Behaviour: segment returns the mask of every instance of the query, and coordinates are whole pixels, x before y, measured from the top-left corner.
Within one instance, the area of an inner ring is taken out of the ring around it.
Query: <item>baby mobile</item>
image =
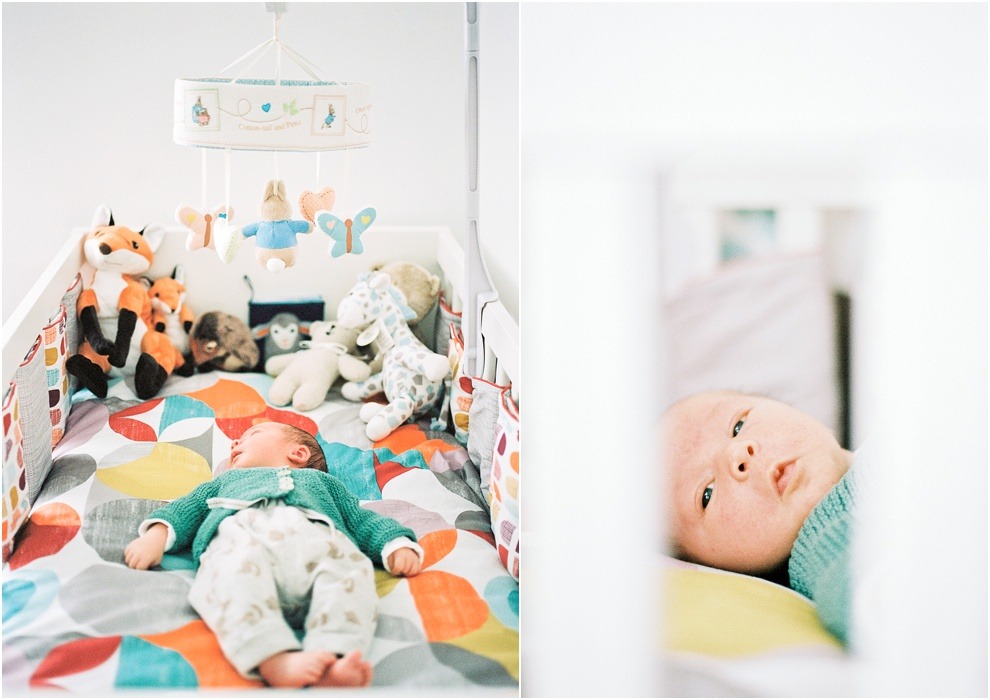
[[[212,249],[225,264],[233,261],[245,240],[254,239],[256,260],[269,272],[280,272],[296,263],[297,237],[317,229],[329,236],[328,254],[334,258],[363,252],[362,234],[375,222],[376,209],[366,207],[352,217],[342,219],[331,212],[337,198],[333,188],[302,192],[297,202],[301,219],[294,219],[284,182],[278,177],[278,152],[315,152],[317,184],[320,178],[320,160],[322,151],[346,150],[370,145],[370,89],[368,84],[327,81],[320,77],[320,70],[281,41],[278,28],[287,3],[266,3],[267,11],[274,13],[274,35],[219,71],[220,76],[240,64],[246,64],[236,76],[175,80],[173,137],[176,143],[203,148],[201,206],[180,205],[176,210],[176,220],[188,230],[186,250]],[[249,150],[274,152],[274,175],[264,186],[259,220],[242,226],[235,225],[230,199],[231,153]],[[206,148],[225,150],[225,201],[213,207],[207,206]],[[273,46],[277,55],[275,79],[247,79],[243,77]],[[281,79],[281,58],[283,53],[310,76],[314,81]],[[345,162],[345,183],[349,170]]]

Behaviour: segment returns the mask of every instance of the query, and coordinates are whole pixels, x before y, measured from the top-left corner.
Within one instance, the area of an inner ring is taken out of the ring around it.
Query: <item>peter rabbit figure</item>
[[[244,237],[256,236],[256,258],[261,265],[272,272],[279,272],[295,264],[297,249],[296,235],[311,233],[313,224],[306,220],[291,220],[291,206],[286,198],[284,183],[280,180],[271,180],[267,183],[260,211],[262,221],[244,226],[242,232]]]

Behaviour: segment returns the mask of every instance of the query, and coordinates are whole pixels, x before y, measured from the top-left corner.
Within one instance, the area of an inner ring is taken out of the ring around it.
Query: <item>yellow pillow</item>
[[[819,622],[813,603],[792,590],[759,578],[671,561],[664,568],[661,592],[664,615],[663,646],[665,650],[697,653],[725,657],[746,656],[789,648],[826,647],[841,650],[842,646]]]

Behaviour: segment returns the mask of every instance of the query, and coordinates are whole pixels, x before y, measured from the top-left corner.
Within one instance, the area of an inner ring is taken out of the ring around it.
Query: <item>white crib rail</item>
[[[8,320],[3,324],[2,385],[5,391],[22,361],[42,329],[58,311],[62,297],[78,273],[83,263],[82,240],[88,229],[73,229],[68,239],[54,257],[43,274],[27,292]],[[69,314],[74,314],[76,309],[68,309]]]
[[[465,6],[465,64],[466,86],[465,121],[465,147],[467,174],[466,211],[466,237],[464,249],[465,280],[468,286],[465,291],[462,327],[465,345],[463,361],[467,372],[474,376],[482,376],[481,364],[484,360],[484,343],[481,325],[481,319],[485,305],[497,300],[498,296],[490,277],[481,251],[479,227],[480,202],[479,197],[479,65],[480,57],[478,3],[468,2]]]
[[[485,305],[482,311],[481,323],[482,349],[482,360],[478,369],[478,376],[502,386],[511,385],[511,393],[514,400],[518,401],[520,392],[519,333],[518,326],[501,302],[495,301]]]
[[[437,262],[444,274],[441,281],[444,298],[448,306],[455,312],[459,313],[463,309],[464,301],[462,296],[465,292],[464,275],[464,258],[462,249],[448,232],[439,239],[437,253]]]
[[[477,366],[472,374],[502,386],[511,385],[512,398],[518,402],[521,385],[520,378],[519,327],[511,314],[497,298],[484,269],[478,270],[468,267],[465,261],[465,254],[449,234],[444,234],[438,241],[437,262],[443,273],[442,281],[445,300],[454,312],[459,312],[466,307],[476,309],[480,319],[477,325],[478,332],[472,336],[480,349],[476,352]],[[479,274],[483,275],[489,294],[480,298],[471,296],[472,283],[465,287],[465,277],[472,278]],[[465,332],[465,343],[469,335]]]

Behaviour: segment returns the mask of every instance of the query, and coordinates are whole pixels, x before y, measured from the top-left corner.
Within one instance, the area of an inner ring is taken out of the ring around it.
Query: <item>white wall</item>
[[[148,222],[172,223],[176,205],[201,201],[201,150],[174,144],[171,137],[173,79],[213,74],[272,35],[272,18],[262,2],[246,3],[3,3],[3,317],[6,321],[25,289],[42,274],[52,250],[57,250],[72,227],[88,225],[98,204],[110,204],[118,222],[142,228]],[[465,215],[463,3],[290,3],[281,23],[280,39],[322,69],[328,79],[371,83],[374,101],[372,146],[351,152],[323,154],[320,185],[338,189],[338,208],[376,207],[379,225],[446,225],[462,241]],[[495,174],[481,173],[492,190],[482,204],[482,216],[494,209],[491,231],[482,242],[495,281],[518,316],[518,233],[511,223],[519,191],[512,174],[518,172],[517,131],[518,72],[512,63],[503,71],[488,70],[488,88],[506,98],[508,119],[486,119],[483,165]],[[234,153],[231,195],[237,222],[254,221],[266,180],[274,176],[274,156],[264,153]],[[497,60],[515,57],[517,41],[515,5],[483,9],[493,28],[482,28],[483,46]],[[313,154],[281,154],[278,169],[293,202],[302,189],[316,189],[316,162]],[[208,150],[208,203],[219,203],[224,193],[223,154]],[[252,77],[274,77],[274,51],[251,69]],[[308,77],[283,58],[283,78]]]

